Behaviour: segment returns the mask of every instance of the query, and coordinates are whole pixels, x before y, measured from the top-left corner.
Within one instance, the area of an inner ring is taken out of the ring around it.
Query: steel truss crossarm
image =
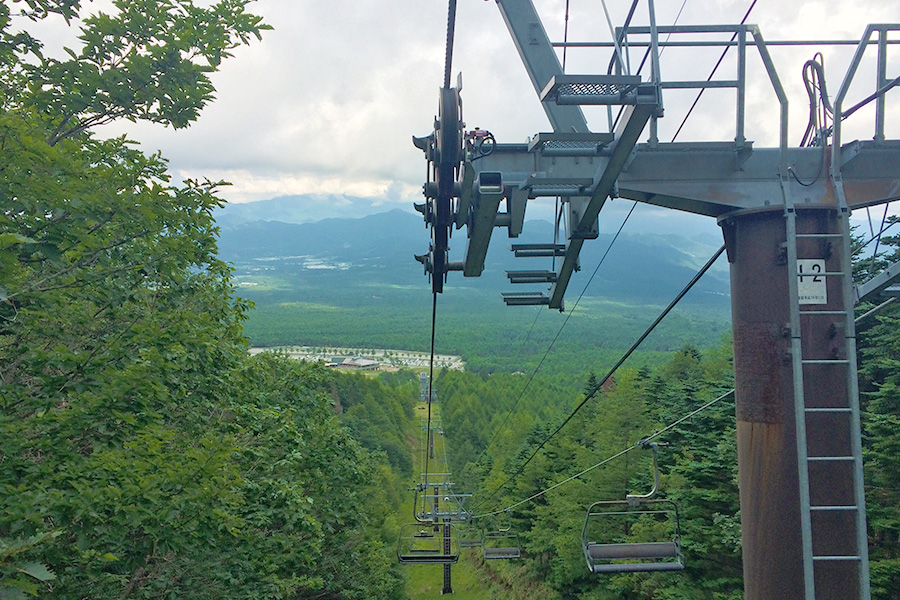
[[[497,0],[498,6],[538,96],[552,78],[563,74],[563,69],[547,35],[540,18],[531,0]],[[585,117],[580,107],[572,105],[559,105],[544,101],[542,105],[554,131],[561,132],[578,132],[583,133],[589,131]]]

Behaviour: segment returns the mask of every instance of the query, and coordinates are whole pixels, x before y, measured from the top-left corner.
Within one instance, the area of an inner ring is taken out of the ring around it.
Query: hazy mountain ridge
[[[350,288],[367,284],[428,285],[422,266],[413,258],[427,250],[429,235],[419,215],[395,209],[390,211],[354,219],[332,218],[300,224],[277,221],[253,221],[221,229],[219,245],[219,257],[234,264],[239,275],[247,272],[249,266],[265,263],[270,271],[289,271],[291,276],[314,288],[316,279],[323,285],[334,285],[334,281],[324,279],[322,264],[340,265],[342,284]],[[717,248],[716,241],[701,233],[692,237],[665,234],[622,233],[609,251],[587,291],[587,295],[656,303],[680,289]],[[528,222],[522,236],[510,240],[502,227],[495,230],[481,279],[466,279],[459,273],[449,274],[448,286],[478,287],[485,291],[537,291],[541,286],[512,286],[505,276],[505,270],[552,269],[551,259],[516,259],[508,248],[511,243],[539,243],[553,241],[552,223],[538,220]],[[568,295],[579,294],[606,252],[614,235],[602,234],[584,245],[581,256],[582,272],[573,276]],[[723,259],[697,286],[697,292],[721,298],[729,296],[726,263]],[[466,242],[465,231],[455,231],[450,243],[452,258],[460,259]],[[315,268],[306,268],[295,260],[298,256],[317,260]]]
[[[324,219],[335,218],[352,218],[389,211],[386,199],[377,197],[358,197],[346,195],[324,194],[304,194],[277,197],[267,200],[245,203],[229,203],[216,210],[213,215],[222,230],[230,229],[258,221],[275,221],[298,224],[318,222]]]

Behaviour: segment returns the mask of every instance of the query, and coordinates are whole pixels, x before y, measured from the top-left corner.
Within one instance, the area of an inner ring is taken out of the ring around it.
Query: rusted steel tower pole
[[[856,497],[854,481],[858,457],[854,445],[854,418],[851,376],[852,331],[847,331],[847,315],[852,315],[852,306],[845,306],[847,277],[840,212],[831,208],[796,211],[797,261],[816,260],[821,269],[792,287],[789,251],[791,239],[783,209],[734,214],[720,221],[725,235],[731,271],[739,474],[746,600],[804,598],[804,558],[810,556],[816,599],[860,598],[859,562],[865,550],[859,551],[856,525],[861,499]],[[792,294],[807,293],[811,282],[819,293],[798,297],[799,332],[791,317]],[[796,394],[797,370],[800,370],[802,390]],[[798,414],[804,421],[798,428]]]

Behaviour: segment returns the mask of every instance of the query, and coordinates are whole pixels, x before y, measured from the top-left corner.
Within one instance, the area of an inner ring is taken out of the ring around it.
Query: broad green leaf
[[[29,562],[17,567],[17,570],[22,573],[26,574],[40,581],[44,582],[52,580],[56,578],[55,574],[44,565],[36,562]]]

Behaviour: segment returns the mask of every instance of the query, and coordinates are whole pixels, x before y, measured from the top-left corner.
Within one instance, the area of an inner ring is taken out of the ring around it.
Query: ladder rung
[[[846,273],[842,272],[828,272],[810,273],[806,273],[799,271],[795,274],[799,277],[821,277],[819,276],[831,277],[846,276]]]
[[[803,364],[848,364],[850,360],[846,359],[804,359],[800,361]]]
[[[854,461],[856,457],[850,456],[818,456],[814,457],[807,457],[807,460],[811,462],[839,462]]]
[[[810,506],[810,510],[815,511],[854,511],[858,509],[857,505],[837,506],[838,505],[832,506],[823,505],[819,506]]]
[[[565,252],[565,244],[558,244],[549,243],[545,244],[513,244],[509,247],[514,253],[516,257],[543,257],[564,256]]]
[[[557,280],[557,276],[556,272],[550,271],[530,270],[532,271],[507,271],[506,273],[511,283],[552,283]]]
[[[834,233],[826,233],[804,234],[796,233],[794,237],[801,238],[839,238],[843,237],[843,233],[838,232]]]
[[[529,292],[525,293],[502,293],[501,295],[504,302],[509,306],[520,305],[545,305],[549,304],[549,297],[542,293],[538,292],[532,293]]]
[[[832,556],[814,556],[812,557],[814,561],[856,561],[860,560],[860,557],[856,555],[836,555]]]
[[[852,412],[852,408],[844,407],[827,408],[821,407],[815,407],[811,408],[804,408],[805,412],[810,413],[847,413]]]
[[[836,310],[800,310],[799,313],[801,315],[832,315],[840,315],[844,316],[848,315],[848,311]]]

